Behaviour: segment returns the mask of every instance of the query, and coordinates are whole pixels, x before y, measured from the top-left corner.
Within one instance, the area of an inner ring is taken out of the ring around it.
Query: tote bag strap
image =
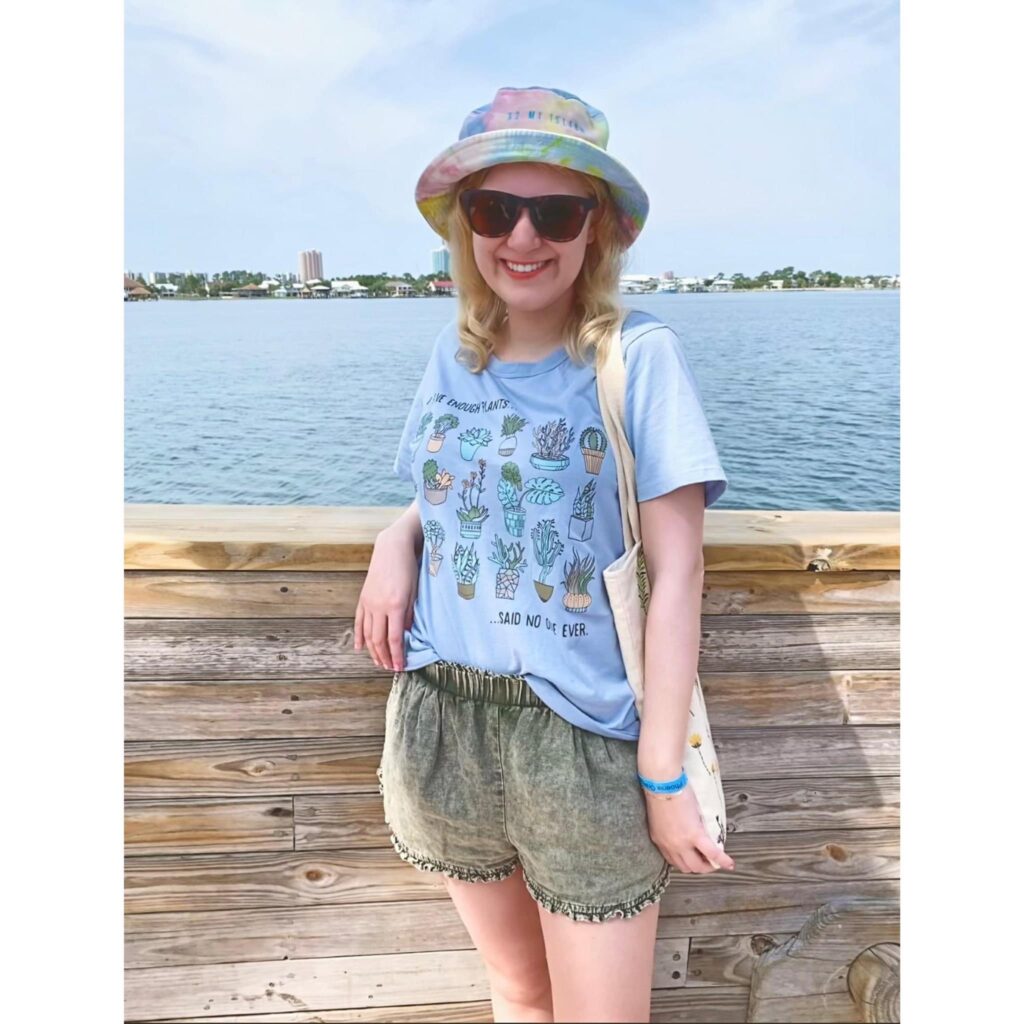
[[[609,438],[616,455],[616,465],[625,550],[629,551],[640,538],[639,512],[636,497],[635,460],[627,439],[624,422],[626,375],[621,338],[622,323],[630,310],[624,310],[615,329],[611,332],[609,349],[604,364],[596,370],[597,390],[602,416],[609,431]]]

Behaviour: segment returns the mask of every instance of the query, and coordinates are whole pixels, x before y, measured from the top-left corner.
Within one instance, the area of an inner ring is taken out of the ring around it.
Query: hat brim
[[[502,129],[470,136],[447,147],[422,172],[415,189],[416,205],[433,230],[447,240],[447,225],[452,199],[452,186],[467,175],[479,170],[501,164],[520,162],[541,162],[564,167],[602,179],[607,183],[617,206],[620,225],[628,245],[632,245],[646,221],[649,208],[649,199],[644,189],[624,165],[601,148],[585,140],[565,134],[524,129]]]

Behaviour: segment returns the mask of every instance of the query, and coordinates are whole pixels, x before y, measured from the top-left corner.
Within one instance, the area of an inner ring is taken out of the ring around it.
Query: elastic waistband
[[[469,665],[439,660],[407,673],[421,681],[458,696],[506,706],[547,707],[530,687],[524,676],[520,675],[495,673]]]

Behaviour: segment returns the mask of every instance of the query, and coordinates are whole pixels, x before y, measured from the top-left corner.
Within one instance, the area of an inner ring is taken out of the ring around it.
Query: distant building
[[[332,280],[331,285],[332,292],[335,296],[346,298],[366,297],[370,290],[355,280]]]
[[[386,282],[386,287],[390,295],[394,297],[409,297],[413,295],[414,291],[413,287],[409,282],[397,279],[393,279]]]
[[[454,294],[454,282],[450,280],[434,280],[429,283],[427,287],[429,291],[433,294],[450,295]]]
[[[316,250],[307,250],[299,252],[299,273],[298,278],[300,283],[306,283],[313,279],[321,279],[323,275],[322,256],[321,252]]]
[[[706,289],[702,278],[694,277],[685,277],[678,279],[679,291],[684,293],[699,292],[704,292]]]
[[[439,248],[431,251],[432,266],[431,273],[447,275],[451,274],[451,259],[450,252],[445,243]]]
[[[124,277],[124,301],[137,301],[155,299],[156,297],[143,283],[125,274]]]
[[[255,283],[242,286],[234,290],[233,294],[239,298],[264,298],[269,294],[267,290],[260,285]]]
[[[712,292],[728,292],[733,289],[734,281],[722,278],[718,278],[711,283],[708,290]]]
[[[769,289],[783,289],[785,285],[785,279],[770,279],[768,285]]]
[[[629,274],[621,276],[619,286],[620,292],[626,294],[631,294],[649,292],[654,291],[657,286],[657,278],[651,275],[637,274]]]

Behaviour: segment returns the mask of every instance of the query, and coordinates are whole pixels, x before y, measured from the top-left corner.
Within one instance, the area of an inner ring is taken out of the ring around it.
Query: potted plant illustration
[[[468,461],[473,461],[479,448],[488,446],[491,442],[492,438],[491,432],[486,428],[480,427],[472,427],[458,436],[461,443],[461,456]]]
[[[593,555],[589,555],[582,560],[574,548],[574,556],[571,563],[565,563],[563,567],[564,576],[563,581],[566,591],[563,597],[563,605],[567,611],[579,613],[585,612],[592,602],[592,598],[587,589],[595,573],[595,559]]]
[[[534,445],[535,451],[530,457],[531,464],[536,468],[549,471],[560,471],[566,468],[570,461],[566,452],[573,439],[574,429],[567,426],[564,416],[557,421],[551,420],[534,430]]]
[[[554,586],[546,582],[547,578],[552,570],[555,560],[564,548],[555,525],[555,519],[549,518],[540,521],[531,531],[535,559],[539,569],[539,576],[533,580],[535,588],[542,601],[547,602],[553,594]]]
[[[411,446],[413,452],[416,452],[429,424],[433,421],[433,415],[430,413],[425,413],[422,417]]]
[[[507,545],[500,537],[496,536],[493,539],[495,550],[489,557],[499,568],[497,575],[496,588],[495,594],[497,598],[514,599],[520,577],[519,570],[526,567],[527,563],[524,557],[524,549],[521,542],[513,542]]]
[[[486,470],[486,461],[481,459],[477,461],[480,468],[479,481],[477,471],[471,471],[468,480],[463,480],[461,494],[462,508],[456,510],[460,523],[460,535],[465,538],[480,538],[483,522],[489,517],[489,510],[479,503],[484,487],[484,481]]]
[[[529,478],[526,484],[526,488],[524,496],[525,500],[537,505],[550,505],[561,499],[564,495],[564,489],[556,481],[541,477]]]
[[[428,452],[436,452],[440,450],[444,442],[447,431],[458,426],[460,420],[456,416],[449,414],[444,414],[436,418],[430,438],[428,439],[427,448]]]
[[[458,595],[466,599],[472,599],[475,595],[475,584],[479,574],[479,558],[474,549],[474,545],[470,543],[469,545],[456,544],[453,556],[453,570],[456,575]]]
[[[517,433],[527,425],[527,420],[517,414],[509,414],[504,417],[502,425],[502,440],[497,453],[502,456],[508,456],[513,454],[517,445]]]
[[[608,444],[607,438],[603,431],[591,425],[582,432],[579,443],[583,455],[585,467],[588,473],[595,475],[599,474]]]
[[[578,489],[576,498],[573,503],[573,513],[569,521],[568,538],[578,540],[589,540],[593,531],[594,509],[594,499],[596,488],[596,480],[590,480],[582,490]]]
[[[507,462],[502,465],[501,478],[498,483],[498,495],[504,510],[504,516],[506,528],[512,537],[522,537],[524,529],[526,514],[522,504],[522,492],[524,487],[519,468],[515,462]]]
[[[447,497],[448,491],[454,483],[454,476],[446,470],[438,470],[437,460],[429,459],[424,462],[422,470],[424,485],[424,496],[429,503],[437,505],[444,503]]]
[[[440,549],[445,539],[445,532],[440,522],[436,520],[429,520],[423,524],[423,534],[430,547],[429,562],[429,571],[431,576],[437,576],[443,557]]]

